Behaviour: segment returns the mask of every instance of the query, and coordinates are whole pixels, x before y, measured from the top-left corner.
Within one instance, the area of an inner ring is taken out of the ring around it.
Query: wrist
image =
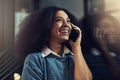
[[[81,48],[81,46],[74,46],[76,47],[72,47],[72,52],[74,53],[78,53],[82,51]]]

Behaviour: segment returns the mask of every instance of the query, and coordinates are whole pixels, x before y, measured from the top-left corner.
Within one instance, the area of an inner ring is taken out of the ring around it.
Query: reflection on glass
[[[22,8],[20,12],[15,12],[15,36],[16,36],[19,30],[19,26],[21,22],[28,14],[25,8]]]

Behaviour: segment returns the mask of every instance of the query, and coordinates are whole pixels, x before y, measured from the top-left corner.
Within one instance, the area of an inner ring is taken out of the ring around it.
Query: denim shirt
[[[52,53],[47,54],[47,56],[42,56],[42,53],[38,52],[30,54],[26,57],[26,59],[25,60],[23,69],[22,74],[22,80],[74,80],[74,66],[73,55],[70,53],[63,55],[65,56],[60,57]]]

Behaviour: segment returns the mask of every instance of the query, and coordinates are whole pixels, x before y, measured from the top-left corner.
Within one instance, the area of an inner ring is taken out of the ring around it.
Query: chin
[[[66,38],[68,39],[64,39],[64,41],[68,41],[70,39]]]
[[[62,38],[63,43],[64,41],[68,41],[70,39],[68,38]]]
[[[107,44],[113,45],[117,43],[114,41],[107,41]]]
[[[61,39],[69,40],[68,39],[70,38],[67,36],[62,36]]]
[[[108,44],[114,44],[118,41],[114,38],[107,38],[106,40]]]

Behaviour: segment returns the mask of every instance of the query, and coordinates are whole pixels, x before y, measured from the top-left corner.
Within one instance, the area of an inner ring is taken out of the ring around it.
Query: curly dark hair
[[[51,7],[47,7],[42,10],[43,11],[39,10],[38,10],[32,13],[25,18],[21,24],[20,27],[21,28],[16,38],[15,47],[15,49],[16,53],[22,55],[22,57],[25,57],[27,54],[35,52],[39,52],[43,50],[43,48],[44,48],[48,45],[49,41],[50,33],[52,25],[53,25],[54,19],[56,12],[60,10],[65,11],[73,24],[77,25],[77,19],[67,10],[66,9],[53,6]]]

